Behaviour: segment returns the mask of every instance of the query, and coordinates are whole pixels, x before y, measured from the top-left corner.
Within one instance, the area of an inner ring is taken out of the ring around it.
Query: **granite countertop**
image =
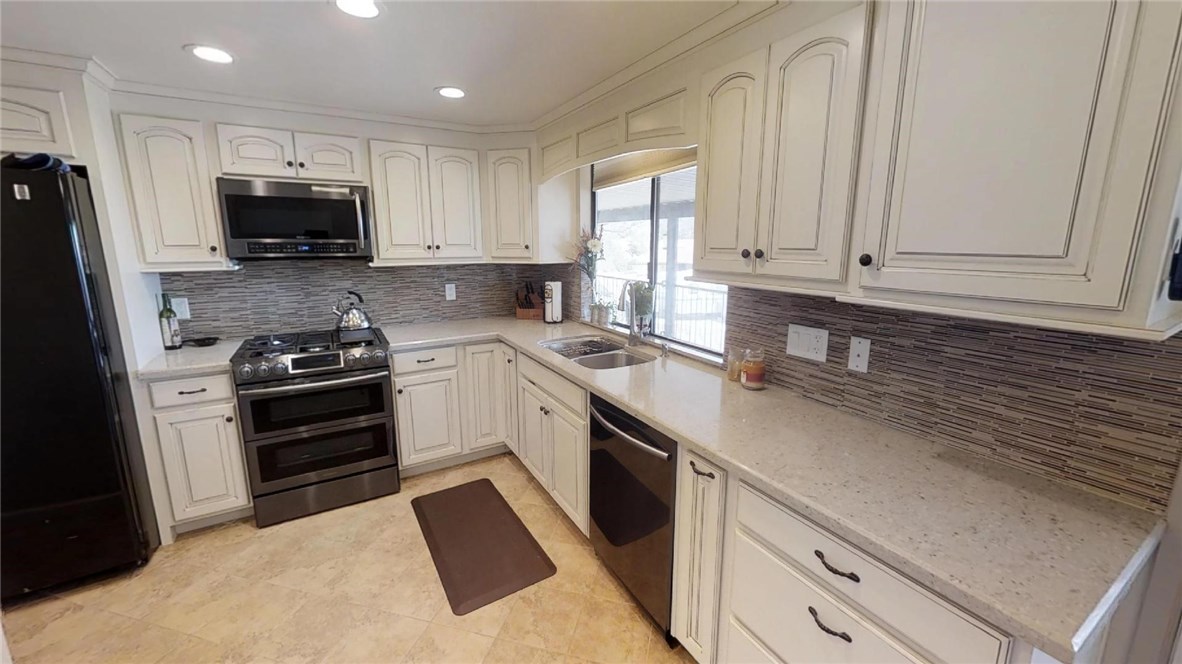
[[[164,351],[137,370],[136,375],[139,379],[149,381],[215,373],[230,370],[229,359],[246,338],[229,338],[220,340],[214,345],[205,347],[185,346],[178,350]]]
[[[932,442],[773,387],[761,392],[744,390],[718,370],[701,363],[672,356],[632,367],[602,371],[590,370],[537,345],[540,340],[603,332],[575,322],[556,325],[505,318],[482,319],[383,327],[393,353],[416,348],[501,339],[533,359],[649,423],[711,461],[908,576],[1001,629],[1067,663],[1088,640],[1130,583],[1128,569],[1143,563],[1161,535],[1160,520],[1157,516]],[[228,369],[228,359],[238,343],[223,342],[212,348],[173,350],[174,359],[155,359],[139,372],[141,378],[152,379]]]

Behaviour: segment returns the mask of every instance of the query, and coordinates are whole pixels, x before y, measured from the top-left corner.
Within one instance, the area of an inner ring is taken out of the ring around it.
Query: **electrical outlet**
[[[789,324],[786,354],[825,363],[827,355],[828,331],[820,328],[814,328],[801,325]]]
[[[191,317],[188,298],[175,297],[171,299],[171,304],[174,311],[177,315],[177,318],[181,320],[189,320]]]
[[[867,374],[871,343],[869,339],[860,337],[851,337],[848,364],[848,369]]]
[[[445,284],[445,299],[448,301],[452,301],[456,300],[456,285],[453,283]]]

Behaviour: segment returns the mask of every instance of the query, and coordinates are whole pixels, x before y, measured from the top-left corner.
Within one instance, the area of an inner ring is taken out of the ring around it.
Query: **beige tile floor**
[[[599,561],[588,543],[514,457],[504,455],[405,480],[402,493],[259,530],[249,521],[232,523],[181,537],[174,545],[161,548],[145,568],[104,581],[4,608],[3,625],[17,664],[267,662],[541,663],[546,662],[693,662],[683,650],[669,651],[661,635]],[[409,502],[413,497],[483,477],[491,479],[556,563],[557,575],[464,616],[452,614]]]

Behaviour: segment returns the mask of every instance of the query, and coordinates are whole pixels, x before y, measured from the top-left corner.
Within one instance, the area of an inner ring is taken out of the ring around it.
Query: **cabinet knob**
[[[539,409],[540,412],[545,413],[545,408],[544,406],[540,406]]]
[[[764,251],[761,249],[756,249],[754,253],[754,257],[757,259],[763,259],[765,255]]]
[[[858,259],[859,264],[864,267],[870,266],[873,262],[873,257],[867,253],[863,253]]]
[[[404,390],[402,389],[404,388],[398,388],[396,391],[397,394],[402,394]]]
[[[438,251],[439,250],[441,249],[441,245],[437,244],[434,247],[434,249]]]
[[[741,256],[741,257],[745,259],[750,257],[751,253],[749,249],[744,249],[740,252]]]
[[[210,246],[209,247],[209,251],[212,253],[216,253],[218,249],[216,245],[212,245]]]
[[[513,363],[513,359],[511,358],[507,358],[507,362],[508,364],[512,364]]]
[[[286,167],[290,168],[294,166],[295,165],[293,161],[289,160],[287,161],[286,162]]]
[[[232,423],[234,420],[233,416],[227,416],[226,415],[225,420],[227,423]]]
[[[432,245],[428,244],[427,244],[425,248],[429,251],[432,249]]]
[[[306,167],[305,163],[301,161],[302,162],[298,162],[298,166],[301,170],[302,169]]]
[[[528,250],[530,249],[530,245],[529,244],[525,244],[524,247],[524,249]]]

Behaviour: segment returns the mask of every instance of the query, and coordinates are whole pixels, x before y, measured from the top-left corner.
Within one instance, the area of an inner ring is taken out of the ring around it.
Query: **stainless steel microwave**
[[[373,250],[369,221],[368,189],[363,186],[337,185],[251,179],[217,178],[217,185],[228,258],[240,259],[298,258],[303,257],[371,257]]]

